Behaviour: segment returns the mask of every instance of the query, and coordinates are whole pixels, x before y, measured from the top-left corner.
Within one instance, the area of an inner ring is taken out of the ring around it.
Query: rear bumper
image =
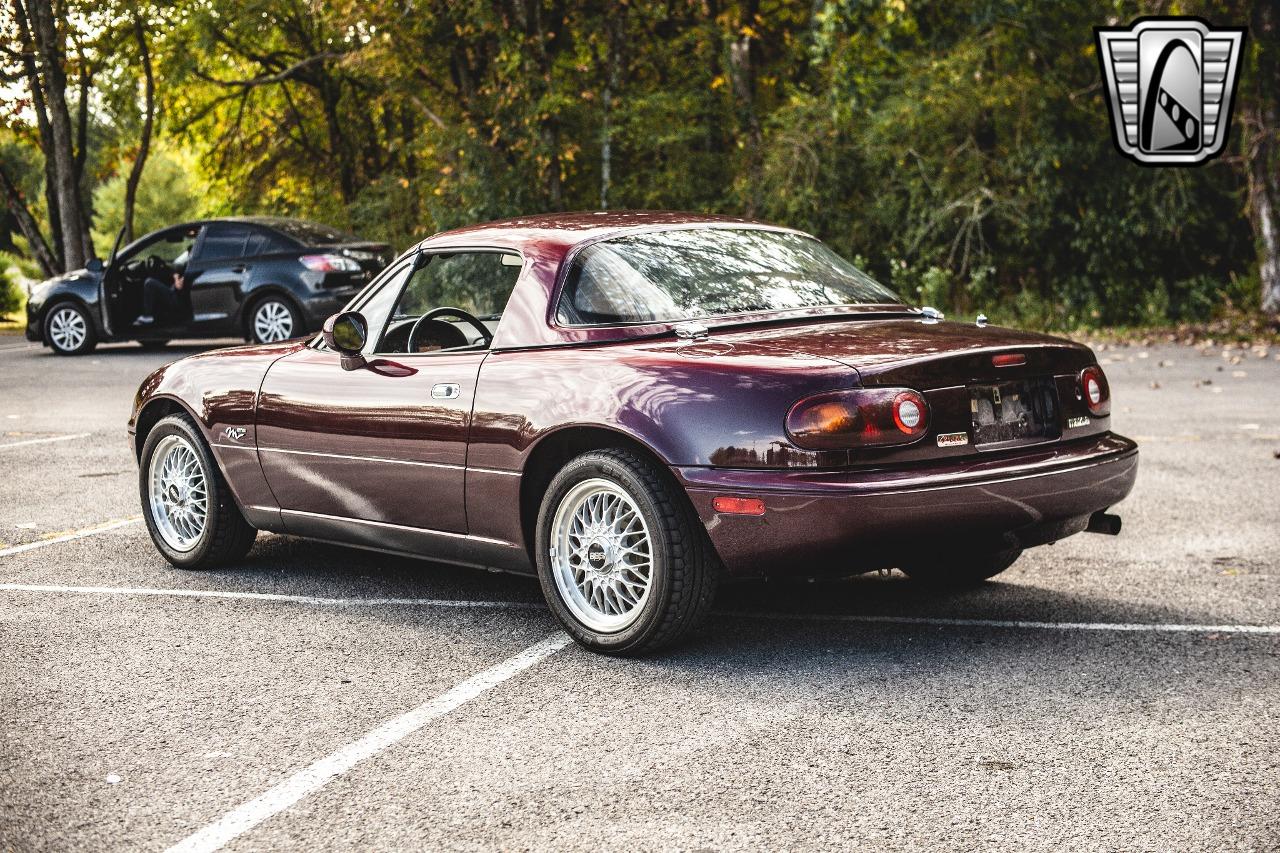
[[[941,552],[958,547],[1000,547],[1015,543],[1026,547],[1050,542],[1083,530],[1091,513],[1112,506],[1130,493],[1136,477],[1138,456],[1136,443],[1113,433],[1106,434],[1013,456],[883,470],[820,471],[675,468],[727,569],[733,575],[847,573],[896,565],[895,558],[903,553]],[[760,498],[767,508],[763,516],[727,515],[715,512],[711,502],[717,494]]]

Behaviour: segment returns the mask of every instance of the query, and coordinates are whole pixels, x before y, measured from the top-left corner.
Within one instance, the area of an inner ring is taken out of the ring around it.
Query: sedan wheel
[[[157,548],[168,561],[179,568],[207,568],[242,558],[247,553],[257,532],[244,518],[233,498],[198,428],[184,415],[174,415],[160,420],[146,437],[139,470],[139,483],[144,516],[150,535]]]
[[[719,565],[700,519],[670,474],[639,454],[627,450],[607,449],[583,454],[565,465],[546,488],[536,530],[537,566],[543,592],[556,618],[577,642],[590,649],[611,654],[636,655],[648,653],[678,641],[696,627],[709,610],[718,581]]]
[[[301,325],[293,307],[282,299],[268,298],[255,307],[251,320],[251,333],[253,341],[259,343],[272,343],[293,337],[301,332]]]
[[[66,355],[80,354],[92,350],[96,343],[94,331],[89,318],[85,311],[76,304],[67,303],[53,308],[46,322],[46,339],[55,353]]]

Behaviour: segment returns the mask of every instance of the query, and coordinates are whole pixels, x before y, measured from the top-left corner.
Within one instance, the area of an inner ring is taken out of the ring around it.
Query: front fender
[[[266,372],[274,361],[300,348],[303,343],[292,341],[268,345],[232,347],[188,357],[155,370],[142,382],[136,395],[128,426],[136,452],[140,454],[147,432],[160,418],[173,411],[184,411],[197,425],[209,446],[235,498],[243,509],[275,508],[275,501],[265,480],[257,457],[255,427],[257,398]]]

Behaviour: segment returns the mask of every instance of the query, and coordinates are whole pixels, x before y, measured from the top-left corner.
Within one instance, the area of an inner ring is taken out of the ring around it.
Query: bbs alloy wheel
[[[235,502],[198,428],[186,415],[173,415],[160,420],[146,437],[140,462],[139,483],[143,514],[151,537],[158,550],[172,564],[180,568],[208,568],[243,558],[252,545],[257,531],[246,521]]]
[[[588,452],[570,461],[553,478],[544,495],[536,529],[537,567],[543,592],[554,615],[572,637],[586,648],[611,654],[642,655],[675,643],[694,629],[710,609],[718,579],[718,565],[704,527],[671,475],[640,454],[620,448]]]
[[[208,518],[208,477],[201,460],[188,438],[172,433],[162,438],[153,450],[148,468],[148,486],[150,513],[158,532],[168,546],[178,552],[188,552],[198,544],[206,529]]]
[[[591,630],[609,633],[625,629],[639,617],[652,589],[653,559],[650,535],[638,507],[625,491],[609,479],[594,478],[577,483],[561,501],[552,524],[552,547],[549,555],[558,593],[574,616]]]

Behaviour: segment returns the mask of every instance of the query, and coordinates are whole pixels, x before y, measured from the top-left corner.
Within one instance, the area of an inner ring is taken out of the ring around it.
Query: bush
[[[19,313],[25,303],[24,293],[13,270],[5,269],[0,271],[0,317],[11,317]]]

